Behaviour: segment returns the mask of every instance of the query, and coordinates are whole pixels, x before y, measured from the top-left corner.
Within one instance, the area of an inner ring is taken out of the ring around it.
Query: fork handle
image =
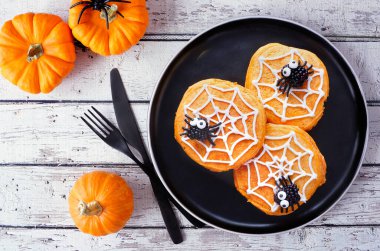
[[[183,238],[178,221],[175,214],[171,204],[170,203],[165,191],[162,188],[161,184],[157,183],[154,178],[150,178],[150,179],[154,194],[158,203],[165,225],[170,236],[174,244],[178,244],[182,242],[183,242]]]

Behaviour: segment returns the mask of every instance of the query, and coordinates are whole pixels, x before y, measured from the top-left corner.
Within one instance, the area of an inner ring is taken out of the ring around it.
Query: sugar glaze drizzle
[[[207,120],[209,125],[220,123],[219,129],[214,133],[218,136],[214,138],[214,142],[220,139],[223,141],[225,148],[218,148],[204,142],[197,141],[205,148],[205,154],[203,155],[192,145],[189,138],[185,135],[181,137],[182,141],[188,145],[198,156],[203,162],[214,163],[220,163],[232,165],[248,151],[252,147],[258,143],[258,139],[256,133],[256,122],[258,113],[258,109],[250,105],[243,97],[238,87],[224,89],[213,85],[205,84],[201,90],[197,94],[190,103],[184,105],[184,114],[197,117],[201,117]],[[235,147],[242,141],[251,141],[247,148],[235,157],[233,155]],[[210,153],[214,152],[222,152],[228,154],[229,160],[223,160],[209,159]],[[214,90],[225,93],[232,93],[232,99],[223,99],[212,94],[212,90]],[[242,101],[251,111],[243,113],[234,102],[236,98]],[[198,107],[193,107],[194,104],[199,97],[205,94],[207,95],[207,100]],[[233,134],[241,137],[230,146],[228,144],[228,137]],[[212,106],[214,112],[210,114],[205,114],[201,112],[208,104]],[[252,133],[248,132],[250,131],[246,122],[246,121],[252,117]],[[216,103],[216,101],[228,104],[227,108],[223,110]],[[240,120],[245,130],[239,130],[235,125]],[[232,108],[240,115],[238,116],[232,116],[230,112]]]
[[[273,189],[274,195],[276,191],[276,185],[268,182],[272,179],[278,182],[281,176],[287,177],[292,175],[292,180],[294,183],[298,180],[305,177],[309,178],[302,188],[299,192],[302,202],[306,203],[307,200],[305,194],[307,188],[310,183],[318,177],[312,166],[312,162],[314,154],[311,150],[303,146],[298,140],[294,131],[289,132],[291,133],[281,136],[266,136],[264,140],[269,140],[273,141],[286,139],[286,142],[282,145],[276,147],[272,147],[264,143],[262,152],[256,157],[245,163],[248,173],[248,189],[246,190],[247,194],[255,195],[266,203],[270,207],[272,212],[274,212],[280,207],[274,202],[272,203],[266,198],[256,191],[263,187],[268,187]],[[269,172],[267,178],[262,181],[260,179],[260,166],[265,166]],[[251,186],[251,168],[255,170],[257,179],[257,185],[254,187]],[[308,165],[309,172],[304,170],[301,165],[301,158],[308,158]],[[266,154],[272,159],[266,162],[259,160]],[[297,157],[288,160],[287,154],[288,150]],[[282,151],[283,151],[280,157],[271,153],[274,151]],[[291,146],[291,144],[294,144],[303,151],[298,151]]]
[[[265,61],[271,61],[281,59],[290,56],[290,61],[293,60],[295,55],[297,55],[303,63],[305,60],[298,51],[299,50],[293,48],[287,53],[283,55],[276,57],[265,58],[264,56],[259,57],[260,70],[259,75],[256,79],[252,81],[253,85],[256,87],[259,97],[263,103],[265,108],[270,110],[279,117],[281,118],[281,121],[285,122],[291,120],[298,119],[315,116],[315,112],[318,105],[320,101],[325,95],[325,93],[322,89],[324,82],[324,70],[320,68],[313,67],[314,73],[309,77],[307,81],[306,88],[292,88],[290,91],[289,96],[283,95],[281,91],[279,91],[277,85],[276,87],[277,81],[281,78],[279,75],[282,69],[274,69]],[[267,67],[275,77],[275,81],[272,83],[268,83],[260,82],[263,72],[264,67]],[[301,115],[295,116],[290,117],[286,116],[288,107],[296,107],[304,109],[307,113]],[[272,96],[264,99],[261,94],[260,86],[272,88],[274,92]],[[280,112],[273,107],[267,103],[272,100],[278,100],[282,105],[282,109]],[[307,98],[311,95],[318,95],[317,99],[311,109],[307,103]],[[316,90],[311,88],[311,83],[313,79],[318,76],[320,77],[320,84]],[[300,103],[299,104],[289,103],[289,98],[291,96]],[[302,92],[306,94],[302,98],[297,96],[297,92],[301,93]],[[311,66],[308,63],[307,66]]]

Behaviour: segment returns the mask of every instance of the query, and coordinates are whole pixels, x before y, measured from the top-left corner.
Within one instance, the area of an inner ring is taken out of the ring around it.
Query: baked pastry
[[[308,131],[314,127],[323,115],[324,105],[329,93],[329,80],[326,68],[322,61],[313,53],[306,50],[290,47],[277,43],[270,43],[258,49],[252,57],[247,72],[245,86],[254,91],[264,104],[268,121],[272,123],[279,124],[294,125]]]
[[[201,165],[215,172],[225,171],[231,169],[238,168],[248,160],[255,156],[262,146],[265,134],[266,117],[265,112],[260,100],[259,101],[252,91],[237,84],[225,80],[215,79],[207,79],[199,82],[188,88],[184,95],[176,113],[174,125],[174,130],[175,138],[189,157]]]
[[[326,165],[324,158],[312,138],[304,131],[298,127],[285,125],[277,125],[268,123],[266,129],[266,134],[262,151],[254,158],[250,160],[238,169],[234,170],[234,179],[237,190],[251,203],[266,214],[278,216],[288,214],[295,210],[312,197],[318,187],[325,183]]]

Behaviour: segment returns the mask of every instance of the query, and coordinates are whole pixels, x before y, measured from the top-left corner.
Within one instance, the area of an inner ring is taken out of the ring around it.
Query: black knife
[[[128,139],[128,143],[131,150],[141,162],[145,163],[147,170],[144,172],[151,172],[155,177],[156,182],[163,186],[161,182],[158,178],[154,171],[153,165],[148,155],[143,141],[140,134],[138,134],[139,130],[134,114],[132,110],[119,72],[116,68],[111,71],[111,87],[115,89],[115,91],[112,91],[114,106],[115,106],[115,103],[119,103],[121,108],[126,107],[125,113],[121,112],[125,115],[127,115],[131,118],[127,121],[124,116],[118,116],[116,110],[117,108],[115,107],[117,121],[121,131],[125,139]],[[206,225],[191,215],[180,206],[165,190],[167,196],[171,201],[179,210],[195,227],[200,228],[204,227]],[[123,104],[124,101],[128,104]],[[126,130],[121,129],[126,127]],[[120,125],[123,124],[123,127]]]
[[[166,194],[157,177],[154,173],[153,166],[146,151],[146,149],[143,141],[132,109],[128,98],[120,75],[118,69],[113,69],[111,72],[111,86],[113,102],[115,112],[118,125],[120,130],[131,150],[136,157],[142,164],[141,168],[146,172],[150,179],[154,193],[160,208],[161,213],[167,229],[172,240],[175,244],[183,242],[183,239],[179,224],[175,214]]]
[[[119,72],[116,68],[111,71],[111,84],[114,107],[118,124],[121,131],[129,146],[131,151],[140,162],[144,163],[146,173],[151,176],[151,180],[163,187],[161,182],[154,171],[153,165],[148,155],[137,124],[134,114],[132,110]],[[200,228],[204,227],[206,225],[191,215],[176,202],[164,188],[166,195],[171,201],[178,209],[195,227]],[[117,111],[119,108],[121,111]]]

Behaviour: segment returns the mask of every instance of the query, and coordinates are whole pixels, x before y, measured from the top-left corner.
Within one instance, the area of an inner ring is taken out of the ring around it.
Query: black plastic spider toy
[[[185,117],[186,116],[185,122],[189,125],[189,128],[182,127],[184,131],[180,136],[185,135],[191,139],[195,139],[200,141],[204,141],[207,140],[214,146],[216,145],[215,144],[212,138],[216,137],[217,135],[213,134],[218,130],[218,128],[221,124],[221,122],[218,123],[212,126],[209,126],[206,120],[202,118],[192,118],[188,115],[186,113]]]
[[[302,66],[300,61],[292,60],[286,65],[282,68],[281,72],[282,78],[277,81],[277,85],[284,95],[285,92],[288,97],[289,95],[290,89],[296,87],[301,87],[308,78],[309,74],[313,73],[312,66],[311,64],[308,68],[307,65],[307,61],[305,61]]]
[[[274,200],[281,208],[281,214],[283,211],[283,209],[286,209],[286,214],[288,211],[288,209],[291,205],[293,212],[294,210],[294,205],[298,205],[296,206],[299,207],[300,196],[298,192],[299,190],[296,184],[294,184],[291,180],[289,176],[288,175],[288,179],[285,179],[282,175],[279,179],[279,184],[276,180],[276,185],[278,189],[275,194],[274,196]]]
[[[122,0],[88,0],[84,1],[80,1],[70,6],[70,9],[75,7],[79,5],[85,5],[81,11],[79,16],[78,19],[78,25],[80,22],[81,18],[83,14],[87,9],[91,8],[94,10],[101,11],[99,12],[104,11],[105,15],[107,29],[109,29],[109,23],[108,10],[111,9],[111,6],[107,4],[109,3],[115,2],[120,3],[130,3],[130,1]],[[118,11],[116,11],[117,14],[124,18],[124,16]]]

